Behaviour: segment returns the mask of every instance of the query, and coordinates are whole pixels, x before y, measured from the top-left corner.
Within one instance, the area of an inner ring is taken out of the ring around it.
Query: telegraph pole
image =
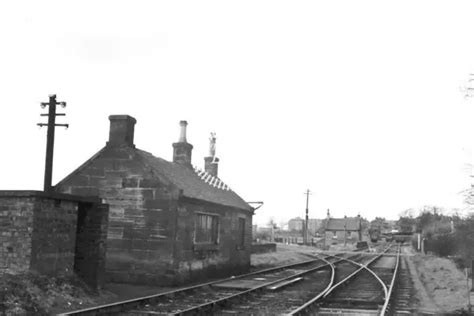
[[[45,164],[44,187],[45,192],[51,191],[52,187],[52,181],[53,159],[54,146],[55,126],[62,126],[67,128],[70,126],[67,124],[56,124],[55,122],[56,116],[65,116],[65,113],[56,113],[56,105],[61,105],[63,108],[66,107],[66,102],[56,102],[56,95],[52,94],[54,95],[49,95],[49,102],[41,102],[41,108],[46,108],[44,107],[49,106],[48,114],[41,114],[41,116],[48,116],[48,123],[38,123],[37,125],[41,127],[48,126],[47,133],[46,157]]]
[[[308,215],[309,207],[308,209],[309,201],[309,196],[311,193],[309,189],[306,189],[308,190],[304,193],[306,196],[306,206],[305,221],[305,225],[303,229],[304,233],[303,240],[303,242],[306,246],[308,243],[308,222],[309,220]]]

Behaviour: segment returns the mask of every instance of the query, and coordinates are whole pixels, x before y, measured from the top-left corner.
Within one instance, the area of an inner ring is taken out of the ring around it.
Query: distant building
[[[305,226],[305,220],[299,217],[291,219],[290,219],[288,223],[288,230],[291,231],[295,231],[302,232]],[[318,219],[308,219],[308,231],[310,235],[315,235],[317,231],[320,227],[323,221],[324,220]]]
[[[328,217],[325,224],[325,238],[326,246],[333,244],[355,243],[362,240],[362,222],[360,216],[354,217],[335,218],[331,218],[328,210]]]
[[[299,217],[295,217],[297,218],[290,219],[288,223],[288,230],[291,231],[302,231],[304,226],[304,220]]]
[[[317,230],[319,229],[323,221],[322,219],[309,219],[308,222],[308,230],[310,235],[316,235]]]

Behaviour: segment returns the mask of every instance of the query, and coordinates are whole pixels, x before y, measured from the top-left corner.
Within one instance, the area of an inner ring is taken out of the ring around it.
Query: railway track
[[[243,295],[249,292],[261,290],[269,288],[273,285],[278,288],[285,285],[284,282],[292,283],[291,278],[297,278],[309,271],[321,269],[328,264],[321,258],[316,258],[302,262],[258,271],[238,276],[197,285],[159,294],[80,310],[59,314],[60,315],[112,315],[110,314],[136,315],[141,312],[144,315],[152,314],[152,310],[159,310],[158,314],[163,313],[167,315],[190,313],[193,310],[205,310],[217,305],[233,300],[236,296]],[[240,282],[240,286],[229,286],[228,283]]]
[[[412,315],[415,311],[413,307],[414,303],[414,287],[411,278],[408,264],[406,263],[407,258],[400,258],[400,269],[398,277],[399,281],[396,285],[396,291],[393,303],[394,305],[394,311],[391,313],[394,315]]]
[[[394,313],[393,295],[397,280],[400,258],[400,248],[389,247],[381,254],[363,264],[359,264],[360,267],[352,274],[335,285],[329,290],[324,295],[320,301],[313,305],[311,310],[306,309],[305,313],[316,313],[319,315],[349,314],[354,315],[386,315]],[[293,314],[305,314],[300,312],[292,313]]]
[[[392,294],[395,288],[399,262],[399,248],[395,254],[390,246],[382,254],[360,253],[347,257],[340,255],[320,255],[315,259],[296,264],[259,271],[236,277],[199,285],[161,294],[63,314],[61,315],[105,315],[109,314],[134,315],[188,315],[192,314],[207,315],[211,314],[226,315],[277,315],[281,314],[298,315],[314,314],[329,315],[346,312],[349,310],[383,315],[394,309]]]

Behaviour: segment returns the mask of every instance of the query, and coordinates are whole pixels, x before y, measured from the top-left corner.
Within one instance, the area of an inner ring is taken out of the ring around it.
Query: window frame
[[[220,217],[218,214],[205,212],[195,212],[194,225],[193,243],[196,245],[218,245],[220,241]],[[198,223],[200,216],[203,216],[210,217],[212,222],[212,219],[215,219],[216,223],[215,222],[215,227],[213,230],[211,221],[211,240],[199,241],[197,240],[198,234]],[[213,238],[212,234],[215,234],[215,237]]]
[[[246,218],[244,217],[238,217],[237,228],[238,237],[236,247],[238,250],[242,250],[245,249],[245,243],[246,223]],[[241,223],[243,223],[242,230],[241,227]]]

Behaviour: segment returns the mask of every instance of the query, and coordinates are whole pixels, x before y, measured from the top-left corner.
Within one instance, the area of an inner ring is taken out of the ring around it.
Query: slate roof
[[[142,150],[136,149],[136,154],[140,157],[147,166],[151,167],[154,172],[163,176],[183,191],[183,195],[187,197],[246,210],[253,210],[253,208],[227,186],[224,182],[217,177],[212,176],[208,173],[197,168],[190,168],[178,163],[171,162],[154,156],[152,154]]]
[[[360,219],[356,217],[357,218],[353,218],[347,217],[349,218],[329,218],[326,223],[326,230],[339,231],[357,231],[359,230],[361,226]]]
[[[191,168],[178,163],[171,162],[155,156],[146,151],[130,147],[121,147],[121,151],[126,150],[130,156],[138,157],[144,165],[150,168],[154,173],[162,176],[183,191],[183,195],[187,197],[250,211],[254,209],[234,192],[220,179],[211,175],[210,174],[195,167]],[[74,171],[58,183],[55,187],[59,187],[71,177],[78,173],[85,168],[95,160],[100,158],[109,148],[106,146],[86,161]]]

